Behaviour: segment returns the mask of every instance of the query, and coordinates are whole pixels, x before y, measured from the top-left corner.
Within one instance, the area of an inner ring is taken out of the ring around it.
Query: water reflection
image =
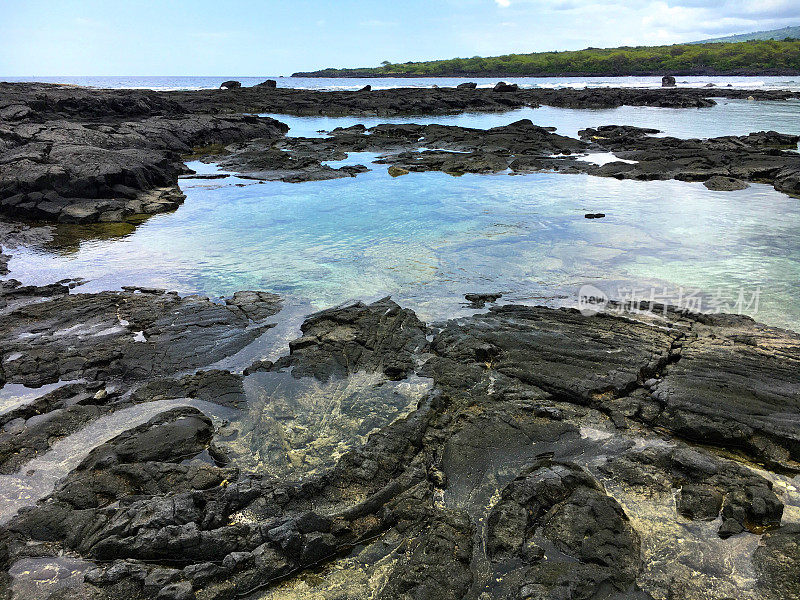
[[[184,179],[180,184],[188,199],[175,213],[154,215],[131,230],[131,225],[54,227],[53,243],[15,249],[10,264],[11,276],[38,285],[73,276],[91,280],[79,289],[92,291],[134,284],[223,297],[241,289],[265,289],[294,299],[310,311],[352,300],[370,300],[389,294],[429,319],[444,318],[462,310],[457,301],[464,292],[505,292],[505,299],[560,305],[585,283],[597,284],[613,296],[623,287],[689,287],[730,298],[762,290],[756,318],[772,324],[800,330],[800,219],[800,202],[761,184],[737,192],[713,192],[699,184],[674,181],[643,182],[547,173],[520,176],[467,174],[457,179],[442,173],[415,173],[399,178],[390,177],[383,166],[369,164],[373,170],[353,178],[295,184],[237,179]],[[766,103],[729,102],[713,109],[679,110],[624,107],[613,111],[574,111],[544,108],[489,115],[459,115],[428,120],[486,127],[549,112],[562,120],[543,118],[540,122],[566,128],[614,121],[676,129],[693,127],[694,135],[755,129],[749,119],[758,113],[766,127],[798,132],[800,103],[779,103],[765,111]],[[280,117],[291,124],[297,136],[370,119]],[[214,165],[190,164],[202,173],[214,171]],[[606,213],[604,219],[584,220],[585,213]],[[352,156],[346,162],[368,163],[369,156]]]

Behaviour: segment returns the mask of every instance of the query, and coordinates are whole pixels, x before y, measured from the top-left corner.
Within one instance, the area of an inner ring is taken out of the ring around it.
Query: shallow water
[[[91,281],[77,290],[112,289],[135,284],[220,296],[242,289],[264,289],[283,295],[307,312],[352,300],[367,300],[389,295],[431,320],[463,312],[459,299],[466,292],[503,291],[507,300],[557,305],[574,303],[581,285],[593,284],[614,298],[648,297],[674,303],[699,290],[693,308],[744,312],[771,324],[800,330],[800,308],[794,300],[800,295],[800,202],[761,184],[736,192],[712,192],[700,184],[675,181],[644,182],[548,173],[521,176],[425,173],[389,178],[385,166],[370,164],[376,155],[358,152],[339,162],[367,164],[372,170],[355,178],[297,184],[278,182],[260,183],[233,177],[219,180],[181,180],[188,200],[174,213],[154,216],[138,226],[109,231],[107,227],[57,226],[52,243],[13,249],[9,275],[28,283],[44,284],[67,277],[82,277]],[[572,136],[581,127],[613,122],[656,127],[677,135],[690,131],[695,137],[767,129],[800,133],[800,102],[768,103],[726,101],[714,108],[696,110],[631,107],[600,111],[539,108],[498,114],[434,117],[412,120],[489,127],[528,117]],[[333,127],[412,119],[278,117],[291,125],[290,135],[316,135]],[[216,167],[192,162],[197,171],[214,171]],[[584,213],[606,213],[603,219],[585,220]]]
[[[441,318],[455,311],[460,295],[475,291],[504,291],[508,298],[546,303],[561,296],[574,297],[582,284],[591,283],[618,297],[633,284],[677,293],[680,286],[698,288],[734,303],[742,289],[749,301],[760,287],[758,319],[800,330],[800,309],[794,301],[800,293],[800,202],[761,184],[738,192],[711,192],[698,183],[624,181],[580,175],[466,175],[456,178],[440,173],[413,174],[393,179],[377,164],[375,170],[355,178],[299,184],[277,182],[236,187],[234,183],[184,184],[188,201],[175,213],[153,217],[126,237],[85,241],[76,249],[28,248],[15,250],[10,263],[11,275],[29,283],[45,283],[70,276],[92,280],[78,289],[95,290],[138,284],[220,296],[242,289],[262,289],[301,298],[317,309],[354,299],[370,299],[389,294],[419,311],[424,318]],[[584,213],[604,212],[605,219],[586,220]]]
[[[557,133],[575,138],[581,129],[612,124],[655,128],[667,135],[684,138],[704,138],[728,135],[745,135],[754,131],[773,130],[800,136],[800,100],[780,101],[753,101],[733,99],[717,99],[717,106],[698,109],[624,106],[611,109],[572,109],[543,106],[536,108],[524,108],[501,113],[463,113],[454,115],[381,117],[297,117],[277,114],[265,114],[289,124],[291,136],[312,137],[319,135],[319,131],[329,131],[336,127],[346,127],[361,123],[369,127],[382,123],[438,123],[465,127],[486,128],[506,125],[520,119],[529,119],[536,125],[556,128]]]
[[[25,463],[17,473],[0,475],[0,524],[5,523],[15,516],[21,508],[33,505],[52,492],[57,482],[76,468],[93,449],[123,432],[143,424],[160,413],[174,408],[185,407],[194,407],[214,419],[230,418],[233,411],[207,401],[188,399],[158,400],[125,408],[99,418],[77,432],[52,444],[48,451]]]

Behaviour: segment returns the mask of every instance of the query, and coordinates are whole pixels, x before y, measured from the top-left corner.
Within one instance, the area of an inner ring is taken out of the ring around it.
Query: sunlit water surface
[[[547,304],[570,304],[583,284],[593,284],[615,297],[624,297],[632,290],[672,302],[698,288],[706,309],[743,311],[769,323],[800,330],[800,201],[760,184],[737,192],[711,192],[698,183],[620,181],[589,176],[545,173],[521,176],[418,173],[392,179],[383,166],[371,164],[375,154],[352,154],[345,163],[366,163],[372,170],[355,178],[297,184],[230,179],[182,181],[187,200],[175,213],[155,216],[124,235],[108,236],[108,227],[59,227],[52,244],[14,249],[10,276],[32,283],[47,283],[67,277],[82,277],[90,281],[78,289],[95,290],[138,284],[220,296],[242,289],[263,289],[301,300],[311,308],[321,308],[356,299],[367,300],[389,294],[427,319],[446,317],[459,310],[459,297],[469,291],[502,291],[506,299]],[[769,129],[800,134],[800,103],[725,101],[715,108],[683,110],[627,107],[598,111],[539,108],[498,114],[390,120],[448,123],[490,128],[526,117],[571,136],[586,126],[615,123],[655,127],[673,135],[702,137]],[[372,125],[388,118],[302,118],[277,116],[291,125],[290,135],[320,135],[316,132],[359,122]],[[584,213],[606,213],[604,219],[585,220]],[[191,166],[207,170],[215,168],[197,163]]]

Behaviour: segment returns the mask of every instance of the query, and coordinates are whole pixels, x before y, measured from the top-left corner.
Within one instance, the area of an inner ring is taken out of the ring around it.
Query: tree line
[[[331,69],[295,74],[301,76],[336,77],[446,76],[487,75],[547,76],[570,75],[608,75],[613,76],[661,74],[668,73],[675,75],[800,74],[800,39],[751,41],[734,43],[685,44],[663,46],[618,47],[610,49],[588,48],[583,50],[546,52],[485,57],[459,58],[421,62],[392,63],[387,60],[375,68]]]

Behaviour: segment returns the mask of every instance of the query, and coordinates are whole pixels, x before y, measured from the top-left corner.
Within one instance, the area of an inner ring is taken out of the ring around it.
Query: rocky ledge
[[[374,162],[389,166],[390,175],[397,176],[411,172],[440,171],[451,174],[512,172],[518,174],[552,171],[637,180],[676,180],[704,182],[709,189],[729,191],[747,188],[748,182],[769,183],[783,193],[800,196],[800,155],[796,151],[800,136],[761,131],[742,136],[729,136],[707,139],[684,139],[657,135],[659,130],[611,125],[579,131],[579,139],[556,134],[555,129],[534,125],[528,118],[506,125],[486,130],[445,125],[383,124],[368,128],[362,125],[333,129],[327,137],[311,138],[290,137],[273,140],[256,140],[233,144],[225,148],[225,154],[205,158],[250,178],[295,181],[352,176],[367,169],[363,166],[332,169],[322,161],[345,159],[349,152],[372,152],[380,155]],[[592,155],[610,153],[612,158],[604,164],[594,164]]]
[[[621,307],[618,315],[507,305],[447,322],[427,324],[389,299],[331,309],[307,317],[288,354],[274,362],[262,358],[240,372],[213,366],[268,332],[281,305],[273,295],[244,291],[221,303],[146,289],[77,295],[61,284],[40,288],[8,284],[1,289],[0,363],[6,387],[25,385],[26,401],[2,405],[0,443],[3,474],[0,541],[1,588],[23,598],[33,588],[40,598],[382,598],[635,599],[786,598],[798,596],[800,497],[800,336],[738,316],[692,314],[658,306]],[[270,458],[259,469],[249,466],[256,453]]]
[[[185,199],[177,184],[179,175],[192,175],[183,162],[191,157],[229,155],[231,144],[238,143],[225,165],[251,178],[302,181],[353,176],[366,169],[362,166],[333,168],[321,163],[356,149],[420,149],[419,139],[451,152],[437,150],[392,156],[390,163],[405,170],[444,170],[450,172],[490,172],[510,168],[522,172],[542,169],[577,170],[616,177],[709,179],[719,177],[775,182],[776,187],[794,194],[798,189],[796,156],[782,154],[767,141],[743,138],[720,138],[711,146],[698,140],[650,139],[630,128],[588,133],[588,140],[580,141],[552,135],[523,121],[488,133],[464,128],[392,126],[340,132],[328,143],[283,139],[289,127],[276,120],[251,114],[268,112],[301,115],[391,115],[442,114],[469,111],[501,111],[542,104],[578,108],[591,108],[636,105],[690,108],[714,105],[708,90],[659,90],[625,89],[566,90],[406,89],[349,92],[325,92],[262,87],[187,92],[157,92],[138,90],[100,90],[40,84],[0,84],[0,213],[19,219],[80,223],[124,221],[174,209]],[[643,164],[634,168],[611,166],[600,170],[571,161],[550,161],[547,154],[582,151],[590,142],[595,148],[626,152]],[[732,98],[783,99],[797,96],[791,92],[720,89],[712,93]],[[731,188],[742,184],[715,179],[715,185]],[[454,157],[452,149],[465,154]],[[726,160],[733,153],[733,165]]]

